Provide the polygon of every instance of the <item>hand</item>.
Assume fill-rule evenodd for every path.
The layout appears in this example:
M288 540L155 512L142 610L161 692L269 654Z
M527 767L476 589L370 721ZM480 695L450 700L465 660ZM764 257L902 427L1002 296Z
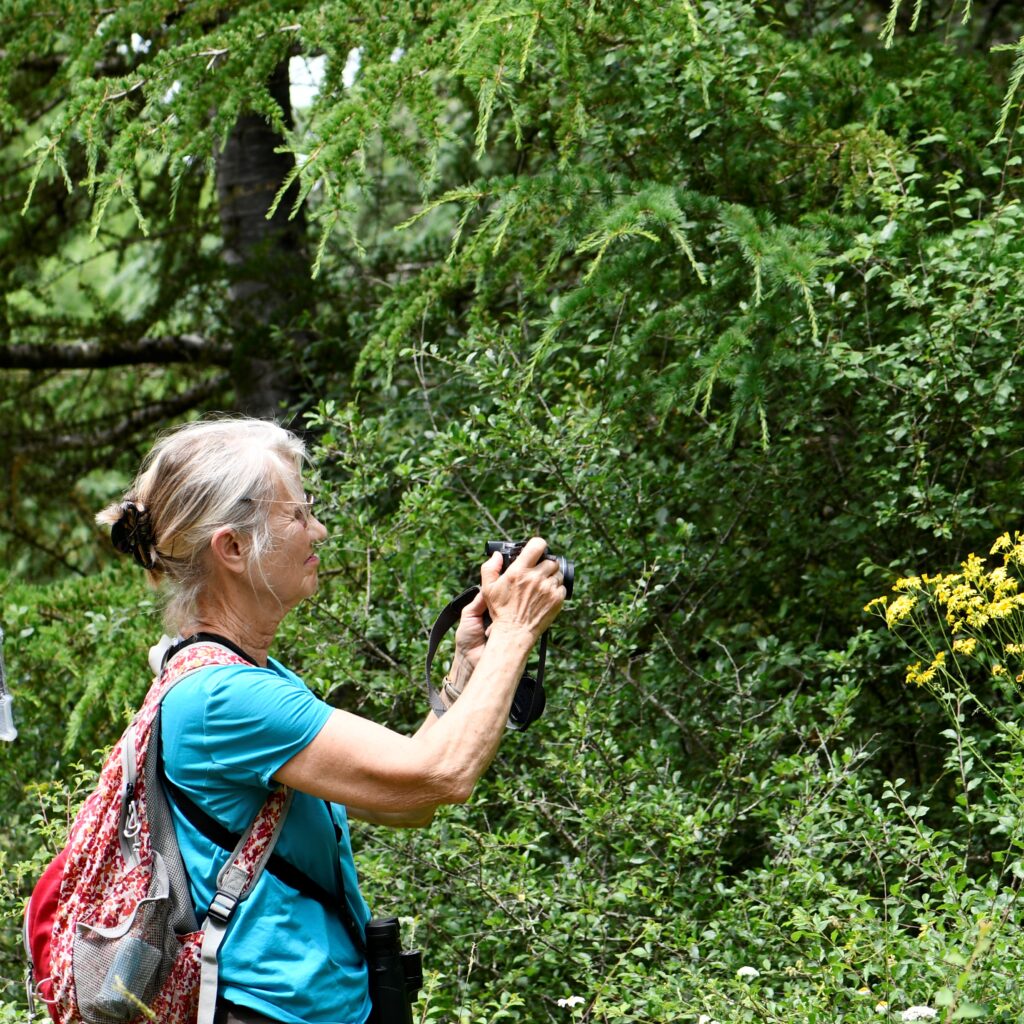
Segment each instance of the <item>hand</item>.
M448 675L460 690L472 674L484 649L487 633L484 617L487 610L487 603L481 591L462 611L459 624L455 635L456 649L455 658Z
M492 619L492 630L503 628L521 629L529 632L534 640L538 639L556 618L567 595L558 563L553 560L541 560L548 547L542 538L533 537L505 572L501 573L502 557L497 552L481 568L481 589Z

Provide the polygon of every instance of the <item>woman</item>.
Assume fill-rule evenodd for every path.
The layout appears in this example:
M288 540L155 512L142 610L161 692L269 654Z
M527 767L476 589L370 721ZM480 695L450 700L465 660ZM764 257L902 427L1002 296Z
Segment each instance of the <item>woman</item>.
M244 658L245 665L207 666L179 683L163 701L162 752L177 834L197 910L202 916L215 893L214 880L227 855L186 817L180 805L191 803L229 832L243 833L270 790L280 783L297 791L275 851L321 889L334 894L343 886L350 914L362 928L370 914L358 890L346 816L393 826L426 826L439 805L466 801L497 750L519 677L535 642L557 616L566 594L556 562L540 560L546 544L535 537L504 574L498 554L481 567L481 594L464 610L456 635L456 653L444 687L447 714L429 716L411 737L320 702L292 672L268 655L283 616L317 589L318 545L328 534L303 493L301 471L307 455L299 438L273 423L254 419L216 419L189 424L159 439L123 501L99 513L119 550L132 554L166 598L165 620L182 645L212 636ZM335 911L267 871L236 913L220 955L219 994L229 1021L280 1021L289 1024L363 1024L370 1010L365 963ZM493 619L485 639L484 612Z

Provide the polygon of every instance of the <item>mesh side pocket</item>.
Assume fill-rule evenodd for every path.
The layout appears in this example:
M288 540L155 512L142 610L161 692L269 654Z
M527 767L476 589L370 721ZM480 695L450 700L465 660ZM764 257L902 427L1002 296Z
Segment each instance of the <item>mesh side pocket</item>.
M153 1000L172 965L179 946L167 922L171 901L168 893L167 874L158 856L154 862L149 896L137 904L133 914L112 926L101 927L79 922L73 948L75 994L81 1016L85 1024L122 1024L138 1017Z

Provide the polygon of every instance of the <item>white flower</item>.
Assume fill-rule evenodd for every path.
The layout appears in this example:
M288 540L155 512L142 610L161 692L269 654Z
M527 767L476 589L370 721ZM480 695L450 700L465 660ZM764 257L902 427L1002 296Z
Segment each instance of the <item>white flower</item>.
M760 973L757 969L751 966L744 966L739 968L737 972L738 977L751 979L759 977Z
M701 1014L698 1019L698 1024L718 1024L718 1022L706 1014Z
M885 1001L880 1001L875 1005L874 1010L875 1012L880 1014L888 1012L888 1003Z
M937 1017L937 1010L928 1006L912 1006L901 1012L901 1019L904 1021L913 1021L930 1019Z
M574 995L566 998L559 998L556 1004L560 1007L572 1008L578 1005L584 1004L586 1000L582 996Z

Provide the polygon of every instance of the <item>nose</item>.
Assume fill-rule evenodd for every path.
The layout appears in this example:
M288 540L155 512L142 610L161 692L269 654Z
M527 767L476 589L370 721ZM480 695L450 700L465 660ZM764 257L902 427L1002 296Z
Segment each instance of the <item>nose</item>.
M324 525L315 515L311 515L309 521L309 528L312 533L314 543L318 543L327 539L328 531Z

